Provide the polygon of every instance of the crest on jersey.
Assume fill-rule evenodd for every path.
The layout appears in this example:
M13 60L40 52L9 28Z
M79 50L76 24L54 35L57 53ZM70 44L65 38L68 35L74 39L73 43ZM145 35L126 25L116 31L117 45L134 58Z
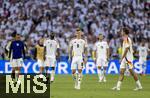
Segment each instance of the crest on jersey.
M15 44L18 46L19 46L19 43Z

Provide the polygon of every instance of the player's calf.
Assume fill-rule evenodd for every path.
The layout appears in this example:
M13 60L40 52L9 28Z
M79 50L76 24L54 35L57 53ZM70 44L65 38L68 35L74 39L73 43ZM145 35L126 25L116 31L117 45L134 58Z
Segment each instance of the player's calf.
M51 72L51 80L49 81L53 82L54 81L55 71L55 67L51 67L52 71Z

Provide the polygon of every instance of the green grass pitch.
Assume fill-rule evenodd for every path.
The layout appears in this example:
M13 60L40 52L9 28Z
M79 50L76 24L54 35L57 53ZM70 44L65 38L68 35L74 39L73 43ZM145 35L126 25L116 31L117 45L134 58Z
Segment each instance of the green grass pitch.
M141 77L139 77L143 87L143 90L139 91L133 91L133 90L135 87L135 83L132 77L131 76L127 76L124 78L124 82L122 84L121 91L114 91L110 89L116 84L118 77L118 75L107 75L107 82L105 83L99 83L98 80L97 75L84 75L83 78L81 86L81 90L75 90L74 87L74 83L71 75L56 75L54 83L50 85L50 98L150 98L150 77L149 75Z

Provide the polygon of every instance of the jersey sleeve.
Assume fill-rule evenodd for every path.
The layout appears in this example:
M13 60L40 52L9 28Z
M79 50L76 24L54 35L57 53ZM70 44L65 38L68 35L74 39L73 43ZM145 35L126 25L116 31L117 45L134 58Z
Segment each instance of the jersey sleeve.
M57 48L60 48L59 42L57 40Z
M87 49L88 45L86 39L85 42L85 46Z
M106 41L106 47L108 50L109 47L108 43Z
M125 48L129 48L130 46L129 40L125 40L124 43Z
M69 44L69 47L72 47L73 45L73 40L71 40Z
M44 40L44 42L43 46L46 46L46 42L48 41Z

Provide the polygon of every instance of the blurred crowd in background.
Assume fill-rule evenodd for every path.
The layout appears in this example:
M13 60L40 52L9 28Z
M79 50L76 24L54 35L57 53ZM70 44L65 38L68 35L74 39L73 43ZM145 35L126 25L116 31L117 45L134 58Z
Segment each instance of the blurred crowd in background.
M149 47L150 37L150 0L0 0L0 59L5 59L5 48L7 44L12 38L11 33L16 32L22 35L22 39L26 43L27 47L26 54L28 58L32 58L34 53L34 47L37 43L40 38L47 38L51 32L56 33L57 41L58 39L61 47L60 51L61 56L68 56L68 49L67 49L69 41L74 35L75 31L78 26L83 31L88 43L89 56L91 56L91 52L94 44L97 40L97 37L99 33L103 34L108 42L110 47L111 58L119 58L121 51L121 43L122 41L120 33L122 27L128 27L130 31L130 36L135 44L133 44L134 50L134 54L137 58L137 48L140 44L143 39L147 47Z

